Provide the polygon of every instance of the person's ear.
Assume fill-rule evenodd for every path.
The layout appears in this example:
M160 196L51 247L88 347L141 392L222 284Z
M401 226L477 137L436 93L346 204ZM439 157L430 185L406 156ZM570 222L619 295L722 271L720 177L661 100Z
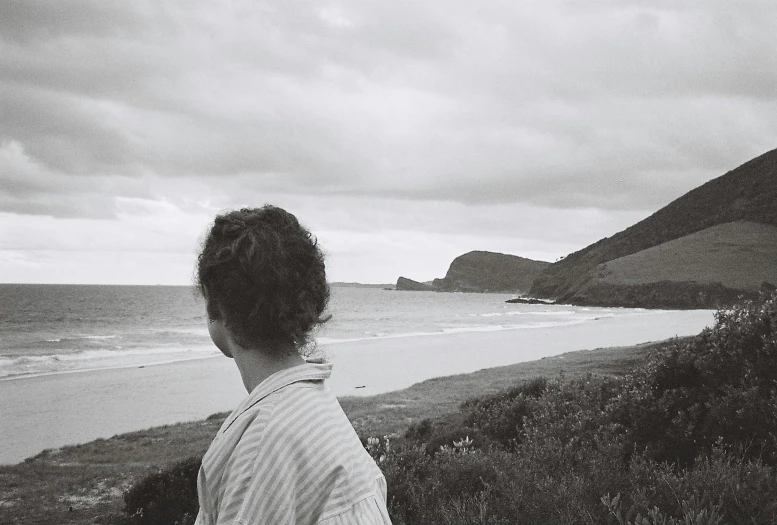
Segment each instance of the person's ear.
M216 347L227 357L233 358L231 351L231 336L223 320L224 319L214 319L209 316L208 323L208 329L211 339Z

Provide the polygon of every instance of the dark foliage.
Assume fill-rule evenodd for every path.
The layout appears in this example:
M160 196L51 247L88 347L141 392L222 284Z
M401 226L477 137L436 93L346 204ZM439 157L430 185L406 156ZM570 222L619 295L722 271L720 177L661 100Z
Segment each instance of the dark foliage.
M571 291L558 298L558 302L565 304L666 309L692 309L729 307L744 300L756 300L760 292L728 288L718 283L676 282L663 281L659 282L634 285L613 284L600 281L594 285Z
M579 524L612 523L648 525L684 523L775 523L777 504L775 497L775 433L777 429L777 394L775 386L777 293L717 314L715 327L688 342L671 344L622 381L589 376L572 380L540 381L462 404L462 412L444 421L426 422L407 434L407 442L393 451L383 465L392 495L390 510L395 523L538 523ZM440 448L443 436L455 434L457 424L462 432L473 427L500 446L462 449L448 444L431 457L425 452L431 443ZM423 477L395 467L413 457L413 464L423 464ZM474 490L460 487L466 479Z
M777 294L760 301L748 301L734 309L717 313L715 326L684 345L678 345L654 359L628 380L624 393L611 408L614 420L628 428L635 450L647 449L649 457L661 461L669 461L688 466L698 455L709 453L714 443L741 444L745 449L747 458L761 458L770 466L777 466L777 388L775 366L777 362Z
M539 377L499 393L479 399L469 400L461 406L467 413L464 419L465 425L479 430L486 437L506 447L514 446L521 438L523 434L523 421L529 415L533 405L530 401L538 398L544 393L547 386L547 379Z
M170 468L148 476L128 490L124 496L125 506L124 510L128 517L126 521L127 525L190 525L194 523L199 509L197 495L197 477L201 462L201 458L193 457L176 464Z

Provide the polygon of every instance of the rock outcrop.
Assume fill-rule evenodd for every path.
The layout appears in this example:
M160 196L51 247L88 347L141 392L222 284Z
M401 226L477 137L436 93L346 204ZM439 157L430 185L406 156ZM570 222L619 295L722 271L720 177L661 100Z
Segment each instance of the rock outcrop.
M401 291L436 291L436 288L427 284L416 281L400 276L397 281L395 289Z

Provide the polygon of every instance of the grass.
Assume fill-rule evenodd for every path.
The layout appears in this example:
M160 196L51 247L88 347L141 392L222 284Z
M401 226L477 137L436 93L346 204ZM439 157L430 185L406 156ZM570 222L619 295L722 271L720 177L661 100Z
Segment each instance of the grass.
M774 263L774 256L777 251L777 226L740 221L715 226L600 265L596 270L604 274L604 281L613 284L631 285L653 283L662 281L711 283L720 282L723 286L736 289L758 290L763 281L777 283L777 267Z
M136 481L151 473L188 457L203 454L227 414L212 415L205 420L153 428L44 452L14 466L0 466L0 524L116 524L123 505L122 493ZM347 397L339 400L360 435L380 436L403 432L410 424L457 411L460 404L470 398L500 391L524 380L539 376L554 377L560 374L571 376L587 373L618 376L626 373L635 365L644 361L650 352L663 342L642 345L573 352L536 361L482 370L474 373L431 379L402 390L370 397Z

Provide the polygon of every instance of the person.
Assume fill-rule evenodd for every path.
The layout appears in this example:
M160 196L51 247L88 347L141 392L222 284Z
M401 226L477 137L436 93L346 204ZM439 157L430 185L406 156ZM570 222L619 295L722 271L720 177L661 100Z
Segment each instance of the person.
M332 364L304 359L310 355L310 331L328 319L323 315L329 298L323 255L311 233L300 225L295 216L278 207L269 205L256 209L242 209L217 216L203 244L197 267L197 284L205 299L210 337L225 356L234 359L248 395L223 423L204 457L198 475L199 510L196 525L237 524L390 524L386 503L386 482L382 473L361 442L334 395L328 389L324 381L330 377Z

